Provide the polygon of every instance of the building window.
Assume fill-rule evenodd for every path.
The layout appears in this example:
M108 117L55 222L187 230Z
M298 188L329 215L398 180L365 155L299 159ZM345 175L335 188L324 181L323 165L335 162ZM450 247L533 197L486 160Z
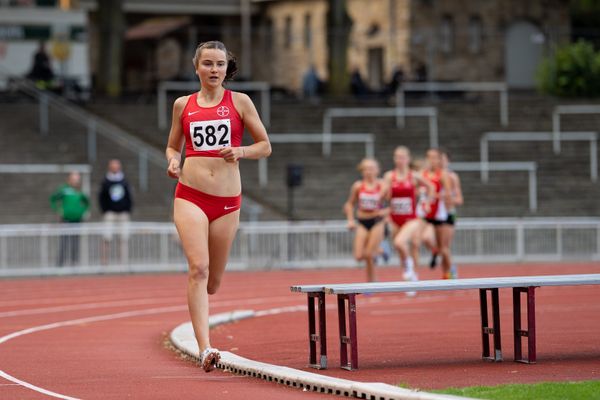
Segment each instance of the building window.
M468 45L470 53L475 54L480 53L482 46L482 39L483 33L481 17L477 16L471 16L469 21L468 32L468 39L469 41Z
M285 19L284 32L284 47L288 50L291 46L293 37L292 28L292 17L288 15Z
M451 53L454 49L454 22L453 17L449 15L444 15L440 27L440 48L443 53L447 54Z
M310 49L312 46L312 34L311 23L312 19L310 14L308 12L305 16L304 21L304 42L305 48Z

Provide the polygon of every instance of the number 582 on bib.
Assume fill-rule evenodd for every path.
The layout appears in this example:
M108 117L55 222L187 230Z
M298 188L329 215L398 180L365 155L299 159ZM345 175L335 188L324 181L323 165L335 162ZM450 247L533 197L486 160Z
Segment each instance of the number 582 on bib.
M190 134L194 150L198 151L217 150L224 147L231 147L231 138L230 119L220 119L222 120L198 121L190 122Z

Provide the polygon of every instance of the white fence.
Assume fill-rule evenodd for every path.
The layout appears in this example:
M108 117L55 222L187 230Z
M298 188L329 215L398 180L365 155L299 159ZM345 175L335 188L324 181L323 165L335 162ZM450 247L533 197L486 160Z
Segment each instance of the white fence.
M487 182L488 178L489 164L489 142L496 141L500 141L504 142L511 141L553 141L553 132L542 132L532 131L530 132L487 132L483 134L480 140L480 158L482 166L481 173L481 178L483 182ZM597 145L598 135L596 132L564 132L561 140L566 141L589 141L590 161L590 178L593 182L597 182L598 174Z
M495 91L499 92L500 121L503 126L507 126L509 121L508 94L508 89L506 83L502 82L406 82L400 86L396 94L396 101L398 109L404 109L405 105L405 93L411 91L442 92L440 91L453 92L461 91L484 92ZM400 124L403 126L405 120L401 119Z
M186 271L186 263L173 225L169 223L132 223L115 233L109 248L110 252L106 265L101 262L106 228L103 224L0 225L0 276L11 276L150 271ZM453 249L456 263L468 263L579 260L600 260L600 218L496 219L465 219L458 220ZM274 222L242 224L231 252L229 269L310 268L333 266L357 266L351 255L353 233L348 231L344 221L294 223ZM61 242L67 236L78 242L79 252L73 265L58 267L57 262ZM397 259L393 258L390 265L398 265ZM118 251L125 245L127 251Z
M391 108L327 108L323 117L323 126L322 130L324 138L323 147L323 155L330 155L331 151L331 143L333 135L332 124L332 119L341 117L350 118L394 117L398 120L400 118L409 117L423 117L428 118L428 122L430 147L438 147L439 143L438 124L438 116L436 107L429 107Z
M167 93L170 91L194 91L199 89L200 85L198 81L162 81L158 84L157 93L157 111L158 125L160 129L165 129L168 127L169 115L167 100ZM245 92L250 91L255 91L260 92L261 99L260 106L260 111L263 123L268 127L270 124L271 105L270 86L268 82L251 81L247 82L226 82L225 85L228 89L237 90Z
M559 105L554 108L552 117L553 129L553 149L556 154L560 153L561 149L561 137L560 116L564 114L600 114L600 105Z

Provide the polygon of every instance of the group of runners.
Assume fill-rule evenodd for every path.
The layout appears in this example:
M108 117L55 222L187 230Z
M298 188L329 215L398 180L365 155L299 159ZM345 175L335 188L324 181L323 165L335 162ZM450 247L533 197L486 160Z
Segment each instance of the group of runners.
M438 256L441 260L442 278L447 279L457 278L457 267L452 263L451 244L454 235L457 207L464 203L459 176L448 168L449 157L446 151L434 147L427 151L425 159L411 160L410 150L404 146L399 146L393 152L394 169L386 172L381 179L378 160L368 158L363 159L357 167L363 177L351 186L349 197L343 207L348 223L348 228L355 231L353 254L356 260L366 262L367 281L375 281L375 260L381 251L381 245L389 228L391 242L398 253L404 271L403 278L409 281L418 281L418 276L415 270L420 264L420 248L423 243L431 252L430 268L436 268Z
M231 247L238 229L240 209L242 201L239 163L241 159L258 159L270 156L271 146L267 132L250 98L244 94L227 90L223 85L224 81L232 78L237 71L236 60L221 41L199 43L192 60L199 82L199 90L189 95L179 97L173 105L172 122L165 154L167 161L167 174L178 181L174 198L173 217L189 267L187 290L189 311L199 351L199 363L206 372L213 371L220 358L220 352L211 346L209 330L209 295L214 295L220 287ZM405 268L405 279L417 280L414 268L418 263L418 249L422 240L441 258L445 278L451 275L450 243L453 232L452 209L463 202L458 178L444 167L442 151L430 148L423 169L410 169L410 153L406 147L398 147L394 154L395 167L380 179L378 162L369 158L359 163L363 179L352 186L351 195L345 207L350 228L356 229L355 257L366 262L369 281L375 279L373 261L384 235L384 224L390 223L394 242ZM246 146L241 142L244 131L248 132L252 139ZM354 216L354 206L358 207L356 223Z

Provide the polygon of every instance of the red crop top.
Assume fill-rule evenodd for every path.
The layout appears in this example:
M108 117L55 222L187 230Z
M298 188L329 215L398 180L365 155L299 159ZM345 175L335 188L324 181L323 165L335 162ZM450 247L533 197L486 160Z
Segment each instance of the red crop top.
M219 150L225 147L241 147L244 126L241 118L233 104L231 90L225 90L222 101L214 107L200 107L197 102L198 91L190 96L180 118L186 143L186 157L220 157Z

